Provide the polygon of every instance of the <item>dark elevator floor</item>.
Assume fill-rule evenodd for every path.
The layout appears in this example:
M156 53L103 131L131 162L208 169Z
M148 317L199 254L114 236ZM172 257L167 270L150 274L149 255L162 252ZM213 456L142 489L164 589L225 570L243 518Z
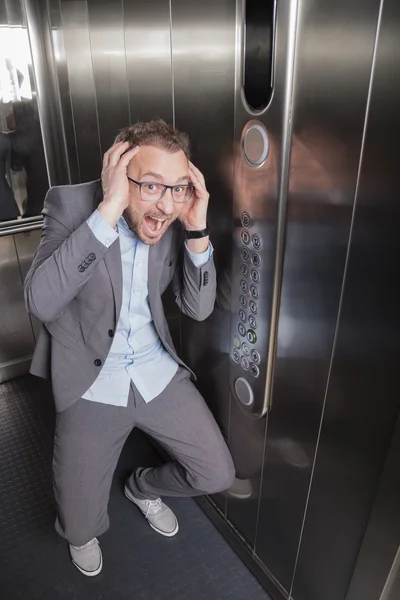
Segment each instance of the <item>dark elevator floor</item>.
M157 535L147 524L138 511L125 498L122 491L124 478L135 466L160 464L160 458L145 436L136 430L130 436L123 450L114 479L109 508L111 523L109 531L100 538L104 561L103 573L93 579L82 576L71 563L66 543L54 531L55 506L53 497L51 468L54 413L50 391L47 383L29 375L0 385L0 599L5 600L23 599L38 600L123 600L151 599L156 600L269 600L267 594L195 502L191 499L169 499L169 503L177 514L180 526L179 534L173 540Z

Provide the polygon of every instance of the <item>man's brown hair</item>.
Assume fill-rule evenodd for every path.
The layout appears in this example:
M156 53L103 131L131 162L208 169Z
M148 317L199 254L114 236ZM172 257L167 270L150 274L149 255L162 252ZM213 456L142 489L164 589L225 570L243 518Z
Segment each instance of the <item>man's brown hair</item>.
M129 142L130 147L138 146L155 146L168 152L173 153L182 150L190 160L190 142L187 134L179 131L168 124L160 118L155 118L147 122L138 122L130 126L125 127L121 129L114 142Z

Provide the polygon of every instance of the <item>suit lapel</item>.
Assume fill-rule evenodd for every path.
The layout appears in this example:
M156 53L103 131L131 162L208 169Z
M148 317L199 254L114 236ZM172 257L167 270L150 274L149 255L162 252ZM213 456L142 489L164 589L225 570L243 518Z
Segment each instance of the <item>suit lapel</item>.
M110 277L114 297L115 311L115 315L116 323L118 320L122 303L122 289L123 285L122 278L122 267L120 245L119 238L113 242L113 243L104 258L107 270ZM101 181L99 180L95 193L93 210L95 210L103 199L103 195Z
M122 289L123 285L122 278L122 267L120 245L119 237L113 242L104 258L105 263L109 274L112 286L115 306L115 315L116 323L118 320L122 303Z

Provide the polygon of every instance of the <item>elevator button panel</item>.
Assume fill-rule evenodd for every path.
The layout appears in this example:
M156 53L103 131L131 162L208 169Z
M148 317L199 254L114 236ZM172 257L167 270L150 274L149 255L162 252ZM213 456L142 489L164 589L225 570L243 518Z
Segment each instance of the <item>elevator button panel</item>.
M235 301L236 311L232 314L234 330L233 332L231 356L234 364L234 377L232 381L236 395L242 404L249 406L254 402L254 391L259 390L262 382L258 383L263 368L261 340L265 348L265 333L263 338L262 330L259 326L259 308L262 304L262 296L260 286L263 282L262 269L262 255L263 243L256 223L248 212L243 212L240 217L241 227L237 240L239 244L237 257L239 261L236 265L234 281L237 296Z

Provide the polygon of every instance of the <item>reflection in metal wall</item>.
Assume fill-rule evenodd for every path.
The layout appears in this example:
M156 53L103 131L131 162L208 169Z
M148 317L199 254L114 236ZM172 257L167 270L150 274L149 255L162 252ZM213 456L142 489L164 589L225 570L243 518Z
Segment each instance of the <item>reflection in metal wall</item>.
M345 600L387 450L398 402L394 384L397 305L391 295L391 282L395 277L398 171L396 164L397 97L391 88L398 75L393 57L398 50L400 16L394 0L289 0L282 2L247 0L153 0L141 3L130 0L25 0L31 22L31 46L46 47L48 73L41 73L40 82L53 82L50 96L54 104L45 127L52 123L61 163L59 183L77 183L100 177L101 159L121 126L157 115L187 131L193 142L193 160L205 174L211 197L209 218L219 279L217 303L213 315L201 324L182 317L166 298L168 317L177 345L199 377L198 385L228 439L238 474L232 490L211 499L225 531L234 531L241 550L275 597L303 600ZM12 285L2 289L2 312L9 310L11 327L1 330L1 362L14 361L17 346L23 359L31 350L34 334L21 305L21 280L37 241L36 234L0 237L5 263L0 279L14 277ZM2 0L3 17L23 20L17 4ZM374 75L371 79L379 10L385 6ZM357 589L365 563L360 559L351 589ZM386 566L388 571L394 559L392 550ZM361 558L370 548L366 537ZM337 533L345 526L346 538Z
M21 1L0 0L1 27L0 42L0 222L10 221L24 217L31 217L39 215L43 205L43 198L48 186L46 166L44 157L31 53L23 6Z

